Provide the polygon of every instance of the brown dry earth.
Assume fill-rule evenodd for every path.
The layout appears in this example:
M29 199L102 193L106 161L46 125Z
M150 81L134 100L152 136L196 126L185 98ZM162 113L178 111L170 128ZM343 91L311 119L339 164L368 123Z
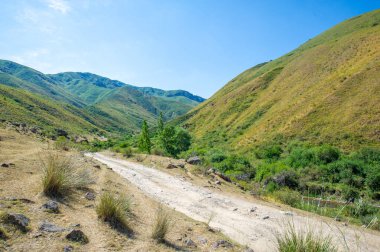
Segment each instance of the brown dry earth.
M41 206L50 199L41 194L41 178L42 174L41 161L52 148L48 143L31 136L21 135L13 131L0 129L0 164L13 162L14 166L6 167L0 167L0 212L20 213L30 218L30 231L25 234L17 231L8 233L11 237L7 240L0 240L0 251L63 251L65 246L72 246L75 251L214 251L213 244L219 240L229 240L225 236L218 232L210 230L206 224L194 220L179 212L166 208L171 214L171 228L168 235L166 244L158 244L152 240L150 236L155 214L159 204L136 186L104 165L75 151L61 151L60 154L71 158L77 166L90 171L95 181L88 189L75 191L68 197L59 201L60 212L56 214L43 211ZM132 238L111 228L105 223L98 220L95 209L99 196L103 191L110 191L130 197L132 202L132 211L134 216L131 220L131 225L133 232ZM65 239L66 234L78 223L81 230L89 237L89 243L83 246ZM45 221L52 223L60 227L67 228L62 232L51 233L39 231L40 224ZM215 251L245 251L244 247L234 244L233 248L224 248L220 245ZM87 200L84 196L87 192L94 192L96 197L95 201ZM196 247L184 244L187 239L191 239L195 243ZM93 167L100 164L100 168Z

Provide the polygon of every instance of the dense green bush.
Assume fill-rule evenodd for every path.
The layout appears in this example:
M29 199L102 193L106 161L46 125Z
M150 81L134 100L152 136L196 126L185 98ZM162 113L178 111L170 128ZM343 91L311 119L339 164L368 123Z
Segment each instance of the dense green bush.
M266 159L275 160L279 159L283 151L280 145L278 144L266 144L268 145L264 145L260 146L258 150L256 150L255 155L257 158L262 159Z
M159 144L165 152L166 153L171 156L177 157L179 153L183 152L188 150L191 144L191 137L189 133L185 130L181 128L177 127L169 126L165 126L162 132L159 134L158 139Z
M380 191L380 165L373 165L368 169L367 174L366 183L369 189L374 192L379 191Z

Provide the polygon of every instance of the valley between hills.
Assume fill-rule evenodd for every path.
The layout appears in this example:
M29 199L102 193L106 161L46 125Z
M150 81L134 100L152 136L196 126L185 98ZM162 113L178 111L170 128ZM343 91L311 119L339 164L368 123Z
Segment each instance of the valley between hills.
M73 72L46 74L9 60L0 60L0 251L281 251L293 252L315 251L378 251L380 241L380 9L347 20L318 35L280 58L254 66L234 78L207 100L184 90L165 90L149 87L138 87L91 73Z

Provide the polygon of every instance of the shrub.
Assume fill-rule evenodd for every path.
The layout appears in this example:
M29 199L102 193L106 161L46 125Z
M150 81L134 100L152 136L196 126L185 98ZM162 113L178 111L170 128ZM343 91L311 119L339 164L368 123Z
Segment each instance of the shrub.
M332 163L333 162L339 159L340 155L340 153L339 149L336 148L328 145L323 145L316 149L316 159L317 163L324 164Z
M9 236L7 232L4 227L0 226L0 240L6 240L10 237Z
M367 163L369 163L380 162L380 149L376 148L372 148L366 147L367 148L363 148L353 155L354 157L364 161Z
M166 126L163 130L159 136L159 143L160 145L164 150L167 154L175 157L180 153L188 150L191 144L191 137L189 133L185 130L181 128L177 127L170 126Z
M63 150L68 151L70 148L70 143L68 139L64 136L59 136L56 140L54 144L55 149L59 150Z
M160 205L157 211L151 237L155 240L159 242L163 242L165 239L165 237L169 229L170 224L170 220L168 212L165 211L161 205Z
M74 164L71 159L63 156L59 156L56 154L49 153L45 159L41 161L43 169L42 185L43 189L43 193L48 196L59 197L63 196L68 193L71 189L78 188L83 188L87 186L91 183L93 183L93 181L88 172L88 171L78 169Z
M290 170L291 168L284 163L282 162L278 162L272 163L264 162L258 166L255 177L256 181L260 182L277 173L279 173L282 171Z
M347 201L348 202L354 202L358 197L359 199L359 191L356 189L350 186L344 186L342 190L342 195L343 199Z
M301 199L301 195L299 192L288 189L281 189L283 190L275 191L274 194L275 198L279 200L281 202L285 204L289 205L293 207L297 206Z
M291 150L291 151L288 157L287 161L291 167L297 168L301 167L305 167L309 166L314 163L314 153L313 149L309 148L301 147L296 147Z
M380 165L374 165L368 170L366 179L366 183L369 189L374 192L379 191L380 191Z
M260 147L259 148L255 153L256 157L260 159L268 159L275 160L279 159L283 151L280 145L276 144L267 144L269 145L264 145Z
M305 231L302 230L298 231L295 229L294 224L289 224L286 228L284 232L276 235L277 245L278 252L331 252L338 251L336 246L334 245L330 236L324 236L320 234L316 234L309 230Z
M238 171L240 172L254 174L254 170L249 161L245 157L236 155L233 155L229 156L221 162L214 165L219 170L224 173L228 171Z
M299 178L295 171L291 170L285 170L273 176L271 180L275 182L277 185L281 186L285 186L290 188L293 189L297 188L299 184Z
M123 149L121 149L120 153L125 157L127 157L128 158L133 156L133 152L132 148L128 146L129 147L127 147Z
M130 200L123 196L117 196L108 192L106 192L101 195L99 204L97 205L96 210L98 217L102 220L109 223L112 227L117 229L123 231L129 230L128 215L131 214Z

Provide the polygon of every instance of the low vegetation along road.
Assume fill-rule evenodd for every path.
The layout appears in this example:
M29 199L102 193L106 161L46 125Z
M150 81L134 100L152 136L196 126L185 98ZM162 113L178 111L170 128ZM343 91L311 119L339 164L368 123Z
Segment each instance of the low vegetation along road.
M380 245L380 236L375 232L362 228L348 226L332 220L328 222L324 219L313 215L309 216L292 212L285 211L253 201L252 202L212 191L206 188L194 185L181 176L173 176L155 169L140 164L107 156L99 153L86 154L105 164L135 185L151 197L196 220L206 222L210 221L210 227L217 229L239 243L246 245L256 251L274 251L276 243L276 233L281 232L290 224L301 230L312 230L315 234L325 236L330 235L336 244L344 251L379 251Z

